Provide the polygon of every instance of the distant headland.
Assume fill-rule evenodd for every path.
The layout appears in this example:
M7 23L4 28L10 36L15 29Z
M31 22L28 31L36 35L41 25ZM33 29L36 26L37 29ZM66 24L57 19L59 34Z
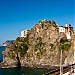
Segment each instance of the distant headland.
M1 43L0 46L7 46L11 43L15 41L16 40L9 40L5 41L2 45Z

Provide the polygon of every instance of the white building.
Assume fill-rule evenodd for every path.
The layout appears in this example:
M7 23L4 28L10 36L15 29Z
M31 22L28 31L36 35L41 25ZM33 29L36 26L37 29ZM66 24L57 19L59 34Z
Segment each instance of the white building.
M65 28L63 26L59 26L59 32L65 32Z
M27 30L23 30L22 32L21 30L21 37L26 37L27 33Z
M71 39L71 33L69 32L66 33L67 39Z

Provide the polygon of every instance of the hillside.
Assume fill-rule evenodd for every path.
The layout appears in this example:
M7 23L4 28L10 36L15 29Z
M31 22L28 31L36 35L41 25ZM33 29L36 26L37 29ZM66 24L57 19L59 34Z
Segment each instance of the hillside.
M28 30L28 32L26 36L27 37L18 37L15 42L10 44L10 46L9 44L4 52L3 51L4 58L3 62L6 64L10 65L11 66L26 66L33 67L33 66L35 67L39 65L47 64L48 66L48 64L51 65L59 65L60 63L60 51L62 48L63 52L63 64L68 64L73 62L73 55L74 57L73 46L74 46L73 39L69 40L68 41L64 33L59 33L59 27L60 26L56 25L56 22L52 20L52 21L45 20L43 21L39 21L39 23L34 26L31 30ZM72 33L73 35L73 30ZM66 60L69 59L68 61Z

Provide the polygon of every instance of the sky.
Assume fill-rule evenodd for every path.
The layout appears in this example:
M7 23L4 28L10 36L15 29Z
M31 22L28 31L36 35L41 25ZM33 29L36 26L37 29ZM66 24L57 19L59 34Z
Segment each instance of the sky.
M65 26L63 25L67 24L71 24L74 28L75 30L75 22L74 24L75 17L75 13L74 15L75 9L74 11L75 5L74 7L75 3L75 0L0 0L0 44L1 44L7 40L14 40L18 37L20 37L20 32L23 30L25 30L33 28L35 24L36 24L40 21L44 19L50 20L54 20L57 24Z

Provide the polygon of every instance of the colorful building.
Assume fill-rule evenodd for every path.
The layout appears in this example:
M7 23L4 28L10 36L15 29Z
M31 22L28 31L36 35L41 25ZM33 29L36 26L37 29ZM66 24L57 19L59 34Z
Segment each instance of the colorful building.
M64 32L65 36L66 34L67 39L71 39L71 33L72 35L71 31L73 30L73 26L72 28L70 24L66 24L64 28L64 26L59 26L59 30L60 34L62 32Z

